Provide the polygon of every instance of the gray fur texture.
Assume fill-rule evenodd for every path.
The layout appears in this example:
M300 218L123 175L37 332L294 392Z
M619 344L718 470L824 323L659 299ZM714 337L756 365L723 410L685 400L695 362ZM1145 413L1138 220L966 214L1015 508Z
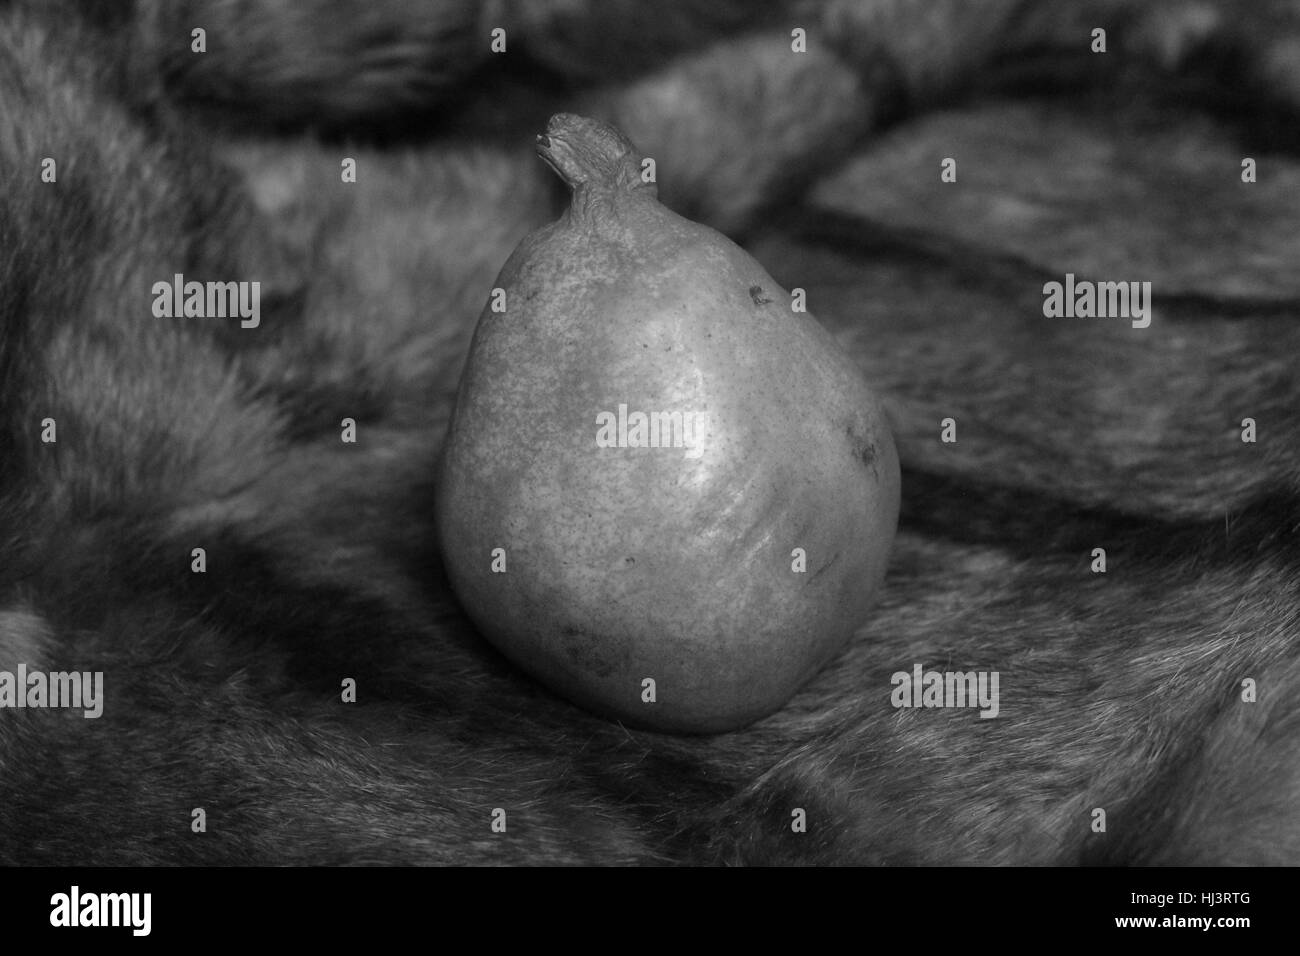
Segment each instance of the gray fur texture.
M138 0L134 3L0 0L0 669L104 671L104 717L54 710L0 710L0 862L8 864L995 864L1300 863L1300 327L1300 7L1280 0L727 2L384 0ZM904 509L883 602L843 653L779 713L737 734L686 739L631 730L579 711L511 668L472 631L447 589L432 537L433 468L474 321L513 244L558 211L558 185L531 152L532 136L561 108L615 121L658 163L661 197L679 211L733 234L840 338L888 403L903 464ZM262 281L262 325L153 318L150 284L174 275ZM1065 274L1153 282L1153 324L1043 317L1042 285ZM890 675L913 667L1001 673L1001 715L890 706ZM358 183L340 183L342 157L358 159ZM1108 53L1088 51L1094 26L1108 29ZM189 52L192 27L208 30L208 53ZM58 160L57 184L39 181L44 156ZM939 182L944 157L958 160L958 183ZM358 443L339 441L342 418L357 419ZM792 28L808 30L808 53L791 52ZM344 678L357 680L358 703L339 702ZM507 29L507 53L488 49L495 26ZM1258 161L1258 183L1240 181L1245 156ZM1240 441L1242 418L1257 420L1258 442ZM41 442L42 419L57 420L57 444ZM207 549L207 573L190 570L194 547ZM1095 547L1107 549L1107 573L1090 571ZM957 443L940 441L942 419L956 420Z

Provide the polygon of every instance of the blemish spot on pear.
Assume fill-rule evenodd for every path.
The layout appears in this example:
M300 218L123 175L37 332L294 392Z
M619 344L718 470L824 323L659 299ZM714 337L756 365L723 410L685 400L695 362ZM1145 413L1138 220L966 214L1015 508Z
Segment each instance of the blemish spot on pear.
M569 701L629 725L674 732L715 733L738 729L778 709L867 621L882 586L897 522L900 478L896 451L879 401L834 339L806 309L767 307L792 298L751 256L715 230L681 217L658 202L655 185L641 177L643 155L618 129L594 119L559 113L536 140L537 153L571 189L570 205L558 220L523 239L494 282L511 302L511 322L493 321L486 307L476 329L439 465L436 523L448 577L465 611L483 636L525 671ZM510 550L510 574L492 574L480 556L498 545ZM590 424L609 409L621 409L610 441L596 442ZM818 558L815 574L791 573L791 541ZM709 425L690 441L662 440L701 415Z

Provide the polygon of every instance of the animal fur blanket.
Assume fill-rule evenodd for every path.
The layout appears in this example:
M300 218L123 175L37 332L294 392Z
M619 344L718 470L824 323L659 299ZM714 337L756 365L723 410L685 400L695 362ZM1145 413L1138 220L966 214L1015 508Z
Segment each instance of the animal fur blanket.
M0 861L8 864L953 864L1259 864L1300 862L1300 136L1300 7L1281 0L862 0L855 2L256 0L250 2L3 0L0 22ZM777 713L739 732L693 738L638 731L575 708L508 664L473 630L448 589L433 533L434 469L473 326L512 247L562 208L563 191L531 147L558 110L605 118L654 158L663 201L741 242L786 288L797 286L886 402L902 462L902 516L882 599L847 648ZM260 282L259 321L157 315L153 286L176 277ZM998 673L997 717L966 707L897 706L897 674Z

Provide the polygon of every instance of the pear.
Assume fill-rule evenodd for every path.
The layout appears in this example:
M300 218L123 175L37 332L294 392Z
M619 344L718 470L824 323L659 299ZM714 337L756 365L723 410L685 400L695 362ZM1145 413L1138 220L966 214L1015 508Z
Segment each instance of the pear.
M506 262L474 333L439 466L436 513L439 542L452 588L478 630L511 660L553 690L588 709L643 729L713 734L739 728L781 707L862 625L881 588L897 523L900 488L898 457L881 405L833 337L747 253L718 232L667 210L642 174L643 158L616 128L591 119L559 113L537 139L537 151L571 189L571 205L557 221L526 236Z

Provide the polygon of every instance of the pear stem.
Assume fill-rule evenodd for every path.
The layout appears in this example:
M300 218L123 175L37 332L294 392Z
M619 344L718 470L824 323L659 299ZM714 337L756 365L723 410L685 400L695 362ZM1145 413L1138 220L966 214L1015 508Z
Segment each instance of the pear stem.
M612 125L593 119L561 112L550 119L546 133L537 137L537 152L575 192L583 188L598 190L629 191L649 191L650 195L655 195L654 183L646 183L641 176L642 157L627 137Z

